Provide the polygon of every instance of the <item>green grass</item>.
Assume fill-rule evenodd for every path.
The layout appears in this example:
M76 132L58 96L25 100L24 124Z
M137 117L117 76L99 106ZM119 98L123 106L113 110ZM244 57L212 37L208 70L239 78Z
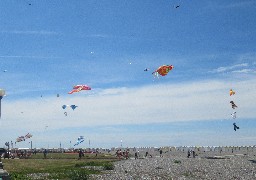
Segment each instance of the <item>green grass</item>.
M113 161L117 160L115 157L111 156L98 155L97 157L94 155L85 155L82 159L78 160L78 154L51 153L47 155L47 159L43 159L43 154L39 153L27 159L1 159L4 165L4 169L8 171L13 179L28 179L33 176L27 176L31 174L41 175L42 180L46 178L51 179L88 179L88 174L97 174L102 173L98 170L96 170L89 168L83 168L81 167L96 166L102 166L104 170L110 170L114 169Z
M106 161L106 160L104 161L90 161L77 164L74 166L77 167L92 166L101 166L105 169L103 170L113 170L114 168L114 166L112 162L110 161Z
M179 160L174 160L174 163L179 164L182 162Z
M78 153L48 153L47 155L47 159L77 159L78 157ZM90 159L116 159L116 158L109 154L98 154L97 156L94 154L85 154L83 158ZM28 159L42 159L44 158L43 153L36 153L38 154L34 154Z

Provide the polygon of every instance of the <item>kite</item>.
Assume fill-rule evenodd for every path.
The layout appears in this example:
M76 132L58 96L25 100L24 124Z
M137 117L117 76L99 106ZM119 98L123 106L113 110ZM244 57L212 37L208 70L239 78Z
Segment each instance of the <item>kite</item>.
M74 110L79 106L74 105L70 105L70 107Z
M75 146L80 144L80 143L84 142L84 136L79 136L77 140L77 143L73 145Z
M149 71L149 69L147 68L145 69L143 70L145 71Z
M237 108L237 105L233 102L235 101L230 101L231 105L233 109ZM234 132L235 131L240 128L235 124L237 123L233 123L234 128ZM235 95L235 90L234 92L231 88L229 94L231 95L229 96ZM233 119L236 119L236 112L233 112L231 115Z
M25 135L25 139L31 138L33 136L29 133L28 133Z
M66 109L66 107L70 106L68 105L63 105L62 108L65 109Z
M62 105L62 108L65 109L68 107L70 107L73 111L79 106L73 105ZM67 116L67 112L65 110L64 115Z
M235 90L234 92L231 88L229 94L230 92L230 96L234 95L235 94Z
M176 8L179 8L180 6L181 5L176 5L175 9Z
M84 136L79 136L78 139L79 142L81 140L84 139Z
M17 138L16 141L17 142L25 141L25 137L23 136L21 136Z
M92 90L90 89L92 88L87 85L77 85L72 88L74 89L67 94L71 94L75 92L80 92L82 90Z
M69 107L74 110L79 106L73 105L63 105L62 108L65 109L68 107Z
M233 112L231 115L233 119L236 119L236 112Z
M234 129L236 131L238 129L240 128L235 124L237 123L233 123Z
M24 136L19 136L16 140L16 142L26 141L24 140L28 139L32 137L32 134L28 133Z
M156 70L151 74L153 74L158 77L159 73L161 76L164 76L168 74L170 70L171 71L174 67L173 65L163 65L161 66Z
M233 101L230 101L231 104L233 109L237 108L237 107Z

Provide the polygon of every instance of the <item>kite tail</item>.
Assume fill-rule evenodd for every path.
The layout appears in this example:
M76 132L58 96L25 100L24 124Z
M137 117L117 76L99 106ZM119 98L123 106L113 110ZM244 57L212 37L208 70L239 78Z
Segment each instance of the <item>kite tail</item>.
M71 90L73 91L68 92L68 94L71 94L75 91Z
M82 90L80 89L74 89L67 94L71 94L75 92L80 92Z

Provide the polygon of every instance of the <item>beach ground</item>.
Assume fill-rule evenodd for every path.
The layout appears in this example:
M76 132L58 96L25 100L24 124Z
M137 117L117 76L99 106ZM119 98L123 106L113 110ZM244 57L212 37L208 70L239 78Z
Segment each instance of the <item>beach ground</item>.
M176 180L187 179L208 179L215 180L226 179L224 180L233 179L238 179L249 180L256 179L256 156L252 153L247 154L240 152L233 153L231 151L220 154L220 152L201 152L200 154L196 154L195 158L191 157L187 158L187 152L169 152L163 153L163 157L161 157L156 154L152 157L142 157L138 159L131 158L127 160L122 160L115 162L115 166L114 170L108 171L104 171L103 174L97 175L91 175L90 179L117 179L122 180L145 179L166 179L170 180L172 179Z

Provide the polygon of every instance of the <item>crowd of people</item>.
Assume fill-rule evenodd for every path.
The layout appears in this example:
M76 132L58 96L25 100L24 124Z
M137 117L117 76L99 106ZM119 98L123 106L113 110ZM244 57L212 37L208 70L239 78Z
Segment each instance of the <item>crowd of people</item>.
M188 150L187 154L187 158L190 158L191 155L194 159L196 155L196 154L194 150Z
M121 148L120 150L119 148L116 152L116 157L117 155L118 159L122 159L123 158L128 159L129 157L129 152L130 151L126 150L122 152Z
M116 156L119 160L122 159L128 159L132 156L129 151L129 149L127 149L122 152L122 150L120 149L118 149L115 154L116 154ZM133 150L134 152L134 158L135 160L138 159L144 155L141 155L139 150L135 151L137 150ZM151 154L150 155L148 151L146 151L144 157L146 158L150 157L148 158L152 158L153 156ZM162 149L158 149L159 153L160 153L160 157L163 157L163 151Z

